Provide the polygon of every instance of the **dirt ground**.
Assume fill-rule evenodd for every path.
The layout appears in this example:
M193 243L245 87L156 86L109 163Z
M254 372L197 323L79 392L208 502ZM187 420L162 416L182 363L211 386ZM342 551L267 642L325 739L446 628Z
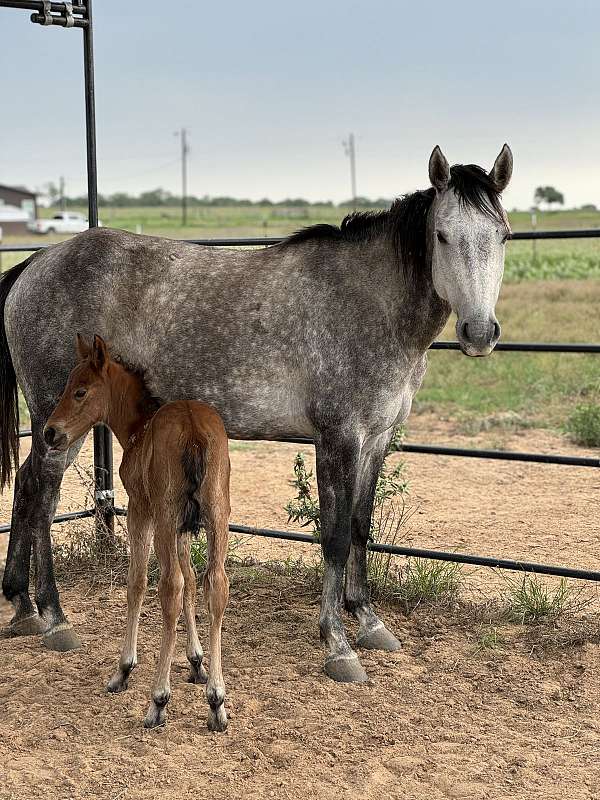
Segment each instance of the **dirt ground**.
M124 621L125 593L123 586L63 585L63 602L84 643L81 651L65 654L48 653L37 639L0 639L0 800L92 798L118 800L207 797L241 799L314 797L319 800L489 798L600 800L600 617L591 610L557 624L529 627L501 624L501 646L492 650L480 647L482 633L497 623L486 615L485 599L496 597L500 579L488 570L470 570L476 607L462 605L444 610L422 606L408 616L397 608L383 608L383 616L404 644L400 654L365 653L361 656L371 682L361 686L334 685L322 672L323 652L318 640L318 592L261 569L250 577L234 572L231 603L224 628L224 666L231 726L226 734L210 734L205 726L206 710L202 688L187 684L183 631L174 664L168 726L161 732L144 732L142 725L158 651L160 616L155 591L151 591L143 612L139 665L127 694L108 696L103 687L116 662ZM598 504L600 480L597 470L405 454L411 489L407 538L415 545L599 568ZM284 529L295 445L261 444L232 445L233 521ZM449 422L425 414L412 419L410 440L463 443L525 450L586 453L557 435L538 431L493 431L469 438ZM317 548L243 537L241 554L264 560L299 555L313 558ZM66 477L61 507L80 508L85 490L73 471ZM9 519L9 497L0 502L0 520ZM0 626L11 616L7 605L0 603ZM203 615L200 635L206 640Z

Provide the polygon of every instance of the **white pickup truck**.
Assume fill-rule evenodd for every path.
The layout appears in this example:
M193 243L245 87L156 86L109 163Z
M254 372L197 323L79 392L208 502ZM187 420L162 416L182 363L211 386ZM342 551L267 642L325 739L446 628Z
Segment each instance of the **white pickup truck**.
M41 234L56 233L78 233L88 229L89 226L87 218L82 214L75 212L59 212L50 218L33 220L26 225L30 231Z

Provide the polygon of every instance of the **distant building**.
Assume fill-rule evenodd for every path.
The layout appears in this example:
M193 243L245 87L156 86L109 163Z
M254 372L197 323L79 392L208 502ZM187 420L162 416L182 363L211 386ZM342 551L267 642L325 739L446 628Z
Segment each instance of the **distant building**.
M37 211L36 194L21 188L11 187L0 184L0 225L3 235L27 233L27 221L37 218Z

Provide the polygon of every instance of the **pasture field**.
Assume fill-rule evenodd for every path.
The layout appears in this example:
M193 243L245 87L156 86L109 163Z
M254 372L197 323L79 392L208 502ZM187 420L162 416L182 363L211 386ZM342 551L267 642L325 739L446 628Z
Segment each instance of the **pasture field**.
M512 353L497 353L490 359L470 360L455 353L433 352L423 388L417 397L415 408L429 410L460 421L469 429L474 427L537 426L563 430L577 404L600 402L600 364L598 356ZM600 239L510 242L507 247L505 279L498 309L504 340L537 341L600 342ZM319 222L337 223L350 210L326 205L294 208L263 206L219 207L193 207L189 209L189 226L181 227L179 209L170 207L101 209L100 216L105 225L135 231L138 225L146 233L178 238L217 238L283 236L301 227ZM537 229L568 229L600 227L600 211L556 211L537 214ZM514 231L531 230L531 215L525 211L509 215ZM24 254L3 254L2 265L6 268L21 260ZM56 236L35 237L32 233L26 240L43 244L58 240ZM454 338L452 321L443 334L443 338Z

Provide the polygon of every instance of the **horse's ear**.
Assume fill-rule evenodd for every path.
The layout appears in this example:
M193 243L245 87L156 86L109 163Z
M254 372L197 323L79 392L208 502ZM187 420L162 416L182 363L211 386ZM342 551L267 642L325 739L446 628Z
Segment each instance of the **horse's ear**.
M498 191L501 192L508 186L512 175L513 167L513 156L510 147L505 143L500 152L489 175L493 181Z
M103 338L96 334L94 337L92 349L92 364L97 371L101 373L105 371L108 365L109 357L107 346Z
M429 175L431 183L436 189L441 192L447 189L450 177L450 168L447 160L437 144L430 156L429 165Z
M84 361L90 356L92 347L89 345L81 334L77 333L76 340L76 347L78 356L80 361Z

